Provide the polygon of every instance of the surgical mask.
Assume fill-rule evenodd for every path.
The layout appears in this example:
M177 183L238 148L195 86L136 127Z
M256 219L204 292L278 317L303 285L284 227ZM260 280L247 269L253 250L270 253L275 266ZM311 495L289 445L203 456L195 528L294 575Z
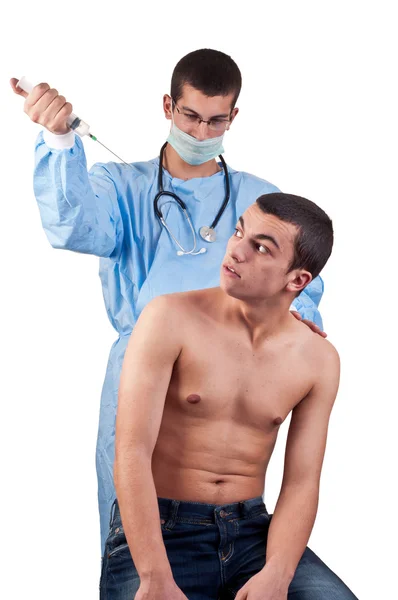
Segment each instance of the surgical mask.
M167 141L176 151L183 160L189 164L195 166L202 164L213 159L224 152L224 149L222 145L224 134L220 136L203 140L199 140L179 129L175 124L173 119L172 127Z

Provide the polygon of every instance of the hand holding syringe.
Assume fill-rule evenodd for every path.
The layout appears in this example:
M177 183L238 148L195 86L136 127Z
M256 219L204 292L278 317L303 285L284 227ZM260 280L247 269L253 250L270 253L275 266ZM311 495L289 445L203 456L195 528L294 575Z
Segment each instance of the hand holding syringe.
M98 140L95 136L90 133L90 127L87 123L83 121L72 112L73 108L71 103L67 102L64 96L60 96L57 90L52 88L45 82L35 86L23 76L19 81L14 78L10 80L11 85L15 93L22 96L26 99L24 110L33 122L37 123L43 126L52 133L60 135L65 134L73 130L81 136L87 135L93 140L99 143L120 160L124 163L128 165L127 163Z

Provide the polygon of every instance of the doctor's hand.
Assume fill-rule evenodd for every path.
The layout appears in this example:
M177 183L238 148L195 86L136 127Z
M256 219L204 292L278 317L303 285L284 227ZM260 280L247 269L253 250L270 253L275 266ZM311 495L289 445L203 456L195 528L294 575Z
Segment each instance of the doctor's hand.
M67 124L67 119L73 110L71 103L67 102L64 96L60 96L57 90L52 88L46 83L37 84L29 94L17 86L18 79L13 78L9 81L15 94L25 97L24 111L30 118L34 122L43 126L51 132L55 134L64 134L72 130Z
M297 319L301 321L305 324L314 332L320 335L321 337L326 338L327 334L320 329L316 324L311 321L307 319L302 319L302 318L299 312L295 311L290 311L293 316Z

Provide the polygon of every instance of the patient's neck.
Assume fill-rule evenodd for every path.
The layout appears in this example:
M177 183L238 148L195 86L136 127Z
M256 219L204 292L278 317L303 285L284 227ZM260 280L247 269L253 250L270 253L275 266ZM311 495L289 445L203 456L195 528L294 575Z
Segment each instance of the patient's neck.
M225 314L227 319L236 324L243 327L247 332L251 342L255 345L260 343L267 338L276 335L286 329L291 322L290 307L292 299L286 296L277 298L245 301L231 297L225 294Z

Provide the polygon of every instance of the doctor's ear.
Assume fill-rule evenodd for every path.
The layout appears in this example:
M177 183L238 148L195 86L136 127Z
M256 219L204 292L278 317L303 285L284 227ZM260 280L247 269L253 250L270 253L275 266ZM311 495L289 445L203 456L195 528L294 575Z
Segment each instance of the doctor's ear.
M235 107L231 112L230 123L227 128L227 131L235 118L239 111L239 108Z
M296 270L291 273L293 277L287 285L286 288L287 291L297 294L303 290L312 280L312 275L308 271L302 270Z
M167 94L165 94L163 98L163 108L166 119L172 119L172 101L171 97Z

